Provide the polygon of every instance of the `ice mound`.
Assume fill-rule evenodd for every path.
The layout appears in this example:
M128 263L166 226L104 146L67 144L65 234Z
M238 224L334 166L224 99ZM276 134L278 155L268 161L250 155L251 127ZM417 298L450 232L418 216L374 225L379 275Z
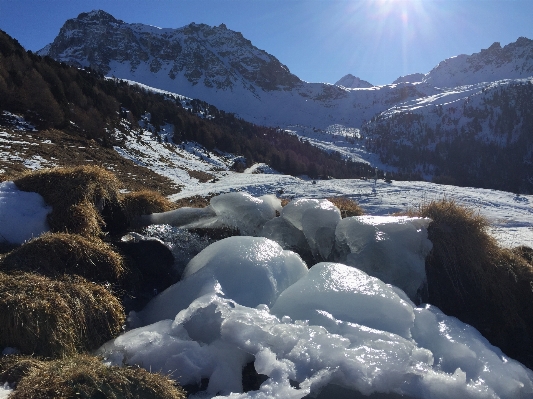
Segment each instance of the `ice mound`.
M183 207L171 211L149 214L151 215L142 215L140 218L139 224L144 226L165 224L177 227L187 228L202 227L209 226L215 223L217 219L216 214L211 207L199 208Z
M277 300L271 310L273 314L279 317L288 316L295 320L308 320L310 324L327 326L331 324L331 317L348 322L364 325L368 327L393 333L410 339L410 332L415 318L411 304L407 302L390 286L358 269L340 264L323 262L315 265L310 269L308 274L283 292Z
M261 235L275 240L286 249L293 248L298 249L298 251L306 252L307 246L314 259L318 259L325 260L329 259L335 242L335 229L337 224L341 219L341 215L339 210L333 203L328 200L306 199L298 199L292 201L284 207L280 214L280 218L272 220L266 224L262 231ZM301 238L304 237L305 241Z
M209 378L207 390L190 398L300 398L343 391L344 397L357 397L355 391L365 395L381 393L380 397L437 398L524 398L533 396L533 373L492 346L474 329L430 306L416 308L393 288L352 268L332 263L323 263L282 293L272 310L263 304L254 308L243 306L217 292L201 295L172 318L130 331L104 345L97 351L111 364L128 364L168 373L182 384L199 383L202 378ZM254 362L256 371L269 377L257 391L242 393L242 367L250 361ZM240 281L240 291L255 291L268 281L260 280L253 286L246 281ZM384 320L379 324L376 317L367 319L375 328L366 325L364 313L369 313L380 312ZM279 318L271 313L289 307L295 319L286 315ZM313 299L313 293L318 293L312 303L290 306L290 300L305 302ZM205 270L205 266L186 278L184 282ZM309 321L294 320L304 318L308 313L314 319ZM362 300L364 294L374 300ZM228 268L225 273L235 274ZM317 319L321 325L313 324ZM402 336L388 330L400 332Z
M425 259L432 247L432 243L427 239L427 228L431 220L426 218L399 217L385 216L358 216L343 219L338 224L336 230L336 261L355 267L387 283L392 284L402 289L413 300L417 300L417 292L425 283Z
M268 195L257 198L247 193L239 192L218 195L210 200L210 206L214 211L218 217L218 223L230 227L238 229L242 235L257 235L265 223L276 216L276 211L281 211L281 201L272 195Z
M43 233L49 231L49 227L47 221L47 216L52 210L51 206L47 206L42 196L34 192L27 192L19 190L13 181L5 181L0 184L0 242L8 242L12 244L20 244L34 237L37 237Z
M231 299L244 306L255 307L261 304L272 305L282 291L307 274L308 270L306 265L296 253L284 250L274 241L260 237L229 237L210 245L193 258L186 267L183 273L182 280L170 287L152 300L138 316L142 321L144 325L167 318L173 318L178 312L187 307L195 298L208 293L215 293ZM246 290L242 289L243 285L254 288Z

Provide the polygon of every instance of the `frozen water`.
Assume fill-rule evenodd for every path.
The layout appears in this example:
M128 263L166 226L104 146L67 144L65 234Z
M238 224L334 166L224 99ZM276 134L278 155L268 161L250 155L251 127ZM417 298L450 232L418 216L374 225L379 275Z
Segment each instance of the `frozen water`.
M218 195L210 200L210 205L217 215L219 224L238 229L242 235L250 235L254 236L258 234L266 222L276 216L276 211L281 211L281 201L272 195L267 195L257 198L247 193L239 192Z
M401 298L390 286L358 269L341 264L324 262L311 267L308 274L283 292L272 307L272 313L279 317L288 316L295 320L308 320L310 324L321 325L331 325L331 317L352 323L364 325L368 327L393 333L409 339L414 320L414 315L412 306Z
M170 211L141 216L140 225L161 224L168 224L173 226L186 228L203 227L218 227L223 226L238 229L241 235L257 235L265 223L276 216L276 211L281 211L281 201L272 195L267 195L257 198L249 194L240 192L236 192L217 195L212 198L208 207L202 208L193 208L185 207Z
M149 369L169 373L182 384L199 383L202 378L210 378L207 391L192 397L261 398L299 398L324 392L341 391L346 398L350 392L394 394L412 398L524 398L533 396L533 373L494 348L474 329L430 307L416 308L396 294L393 288L353 268L333 263L323 263L285 291L280 297L271 312L265 304L253 308L240 305L216 293L201 295L173 318L130 331L104 345L97 353L105 357L108 364L137 364ZM257 391L242 393L241 376L242 366L253 360L256 371L269 377ZM297 321L286 315L279 318L272 314L290 290L283 307L291 308L289 296L295 301L307 302L307 309L298 309L295 313L299 318L305 313L321 315L309 321ZM385 330L364 325L365 315L355 321L350 311L351 306L357 312L373 313L378 310L385 319L393 317L395 321L367 317L370 325L380 324ZM241 290L253 291L255 287L243 282ZM322 300L314 299L313 293L318 293ZM371 298L359 303L364 296ZM402 336L387 330L400 332ZM321 325L313 324L317 319Z
M301 254L308 249L308 244L304 233L283 217L278 217L273 219L272 219L265 224L260 235L267 238L274 240L286 250L292 250Z
M303 232L306 238L312 253L315 259L319 259L328 260L334 245L335 239L335 231L337 224L341 219L341 215L339 210L334 204L327 200L321 200L317 207L308 209L303 212L301 221Z
M10 181L0 183L0 242L8 242L14 244L20 244L49 230L47 222L47 215L51 212L52 208L46 205L44 199L38 193L21 191L16 186L14 182Z
M426 218L394 217L390 216L358 216L344 219L338 223L336 231L336 239L337 261L353 266L388 283L403 289L412 300L416 300L418 291L425 283L425 259L432 247L432 243L427 238L427 228L431 220Z
M264 227L261 235L272 239L279 243L283 248L295 250L299 253L305 253L310 252L315 260L326 260L330 257L335 241L335 229L337 224L341 219L341 214L337 207L331 202L327 200L307 199L298 199L292 201L283 208L279 218L267 222Z
M260 237L230 237L210 245L191 260L183 272L183 280L170 287L152 300L138 316L145 324L167 318L172 318L180 311L188 306L195 298L208 293L217 293L233 300L242 305L253 307L263 304L271 306L282 291L302 277L307 273L307 267L298 255L290 251L283 250L278 244L271 240ZM243 285L254 288L247 290L242 290Z
M199 208L183 207L175 210L159 213L155 213L148 215L142 215L140 218L139 223L144 226L156 224L168 224L177 227L188 228L209 226L217 220L216 214L211 207Z

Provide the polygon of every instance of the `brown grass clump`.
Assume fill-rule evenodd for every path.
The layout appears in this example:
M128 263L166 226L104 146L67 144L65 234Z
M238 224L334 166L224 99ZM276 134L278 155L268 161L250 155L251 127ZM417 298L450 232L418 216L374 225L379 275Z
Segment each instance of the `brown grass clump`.
M29 172L14 180L18 188L25 191L37 192L44 198L45 202L54 208L48 217L48 222L52 231L57 232L66 232L89 236L99 236L105 223L99 211L109 204L118 204L119 182L112 173L102 168L93 166L80 166L76 167L46 169Z
M77 355L72 357L48 361L32 361L33 364L23 363L24 372L19 378L15 391L10 395L11 399L83 398L90 399L182 399L186 397L185 392L171 380L162 374L152 373L140 368L130 367L106 366L99 358L88 355ZM19 357L0 362L0 371L5 368L8 374L14 368L20 368L18 364L29 360ZM4 368L2 363L8 363Z
M215 196L214 194L206 197L203 197L199 195L191 196L193 197L182 198L176 201L175 203L177 208L185 207L200 208L204 208L210 205L210 199Z
M130 222L142 215L148 215L148 214L164 212L178 208L178 205L172 202L162 195L156 192L148 190L143 190L141 191L124 194L121 200L122 205L126 218Z
M486 231L488 224L487 220L473 210L460 206L453 201L443 200L422 206L418 215L433 219L428 229L428 238L433 242L433 248L426 259L426 270L428 285L427 301L439 307L442 311L476 327L491 343L499 347L508 355L522 362L529 367L533 366L533 348L530 341L533 336L533 310L531 306L533 302L533 267L523 258L510 250L501 248L497 243Z
M64 274L80 275L94 282L109 283L118 283L125 272L123 259L111 246L98 239L90 239L76 234L56 233L47 233L26 243L7 254L0 264L0 270L9 271L20 271L33 272L52 277L58 277Z
M284 207L289 203L290 203L290 199L284 198L282 198L281 201L281 206Z
M0 336L0 347L16 347L23 353L52 357L72 354L79 351L94 350L120 333L125 319L123 308L119 301L103 287L79 277L65 276L55 281L47 277L28 273L19 273L11 275L0 273Z
M327 199L335 205L340 210L342 218L350 217L355 216L361 216L365 214L363 210L358 203L351 199L344 197L331 197Z
M10 385L16 387L17 383L33 368L42 369L43 363L41 360L27 356L9 355L0 357L0 384L5 384L6 382Z

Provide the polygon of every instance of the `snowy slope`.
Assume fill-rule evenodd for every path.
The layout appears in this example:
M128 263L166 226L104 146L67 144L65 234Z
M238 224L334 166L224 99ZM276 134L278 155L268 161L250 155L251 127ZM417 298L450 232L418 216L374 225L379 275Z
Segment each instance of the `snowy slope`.
M484 82L492 82L504 79L516 79L533 76L533 40L521 36L516 42L508 44L502 48L499 42L493 43L488 49L484 49L477 53L470 55L459 55L443 61L428 73L422 81L437 87L453 87L474 84Z

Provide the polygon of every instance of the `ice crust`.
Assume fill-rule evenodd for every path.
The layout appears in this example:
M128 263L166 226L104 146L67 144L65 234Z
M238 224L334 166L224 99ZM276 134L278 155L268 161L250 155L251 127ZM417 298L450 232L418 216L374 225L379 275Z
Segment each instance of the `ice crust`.
M282 293L270 311L278 317L288 316L295 320L307 320L314 325L322 325L326 327L331 324L332 318L362 325L396 334L409 339L414 321L413 306L400 297L390 286L358 269L341 264L324 262L315 265L310 269L309 273Z
M210 378L207 390L191 398L296 398L337 392L339 398L355 396L355 391L365 395L376 393L403 395L408 398L513 398L533 396L533 373L492 346L474 329L430 306L416 307L397 289L346 265L324 262L313 267L292 285L286 287L272 307L263 304L253 307L243 306L227 296L222 288L199 294L189 305L169 318L129 331L101 347L97 352L110 364L138 364L145 368L169 373L182 384L199 383L202 378ZM220 260L216 265L202 267L160 295L173 290L176 298L188 293L187 283L202 273L210 273L213 280L225 273L239 284L241 292L255 292L272 285L261 269L268 266L253 267L249 276L256 275L254 284L241 280L239 273ZM257 391L242 393L242 367L250 361L254 362L256 371L269 377ZM151 301L159 306L171 306L171 300L162 301L157 298ZM226 240L226 251L233 242Z
M292 201L284 207L278 219L272 220L265 225L260 235L276 240L284 249L293 249L304 252L308 249L314 259L325 260L329 260L335 241L335 231L337 223L341 220L341 215L339 210L333 203L328 200L306 199L297 199Z
M0 183L0 242L8 242L12 244L21 244L34 237L37 237L43 233L49 231L49 227L47 221L47 215L51 212L52 208L46 204L42 196L34 192L25 192L18 189L14 182L10 181Z

